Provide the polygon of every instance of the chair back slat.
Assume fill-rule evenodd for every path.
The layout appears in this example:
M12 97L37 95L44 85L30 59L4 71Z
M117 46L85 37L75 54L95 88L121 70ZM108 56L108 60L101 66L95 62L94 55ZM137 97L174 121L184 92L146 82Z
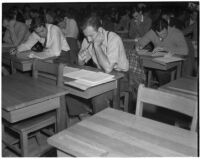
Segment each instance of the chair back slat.
M57 63L51 63L49 62L36 59L35 59L33 63L33 71L32 73L34 78L44 78L44 79L56 81L57 86L62 86L63 84L63 74L64 64L60 63L59 64Z
M196 101L193 99L186 98L178 95L172 94L155 89L147 88L143 85L140 85L138 91L137 101L136 110L136 115L142 116L143 107L143 103L147 103L151 104L168 109L184 114L192 117L193 119L192 118L191 130L194 129L195 129L197 122L197 101Z

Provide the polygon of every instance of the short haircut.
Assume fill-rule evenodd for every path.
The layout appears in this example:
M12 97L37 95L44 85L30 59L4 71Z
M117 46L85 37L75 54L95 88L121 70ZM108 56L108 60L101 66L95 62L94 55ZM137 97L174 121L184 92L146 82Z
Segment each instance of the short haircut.
M39 15L41 16L33 18L30 26L30 30L33 31L38 27L44 26L45 27L46 22L44 16Z
M56 16L54 20L54 24L57 25L64 20L65 16L62 12L61 14Z
M99 30L97 29L101 26L101 22L99 17L95 15L91 15L87 17L82 21L81 25L81 29L84 30L87 28L85 27L92 26L95 30Z
M167 21L161 18L159 18L152 27L152 30L155 31L159 32L163 30L163 29L167 29L168 28L168 24Z
M15 19L17 15L14 11L13 9L12 11L4 12L3 14L3 18L2 16L3 20L8 20L9 21Z

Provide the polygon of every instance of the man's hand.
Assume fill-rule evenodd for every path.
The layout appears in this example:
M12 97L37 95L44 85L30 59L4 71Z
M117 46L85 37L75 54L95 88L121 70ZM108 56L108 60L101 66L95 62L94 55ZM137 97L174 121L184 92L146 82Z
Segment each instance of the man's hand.
M9 54L12 55L16 55L18 52L16 48L12 48L11 50L10 48Z
M89 53L88 49L83 49L82 51L81 49L78 55L80 60L85 61L83 62L87 62L91 57L90 53Z
M94 40L94 46L101 46L101 45L104 40L104 36L100 33L99 32Z
M154 48L155 49L151 52L154 54L158 52L164 52L168 53L169 52L165 49L161 47L158 47Z

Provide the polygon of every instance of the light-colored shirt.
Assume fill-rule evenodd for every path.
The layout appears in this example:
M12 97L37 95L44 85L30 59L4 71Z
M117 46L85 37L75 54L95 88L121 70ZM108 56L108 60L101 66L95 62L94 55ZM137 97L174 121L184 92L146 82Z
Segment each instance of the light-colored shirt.
M67 18L65 19L66 23L66 28L62 28L62 31L65 37L71 37L77 39L78 37L79 31L76 21L73 19L69 19Z
M168 51L169 51L174 54L181 55L187 55L188 53L188 47L185 39L183 33L179 30L175 28L168 27L168 33L166 38L162 40L159 38L153 30L151 30L144 35L139 41L139 45L143 48L145 46L150 42L152 42L155 48L156 47L160 47L164 48Z
M17 21L14 29L17 39L21 41L19 43L18 45L26 41L28 38L30 34L29 29L25 23L18 22ZM7 29L4 35L3 40L3 41L9 44L13 44L14 46L14 44L11 37L10 33Z
M113 32L109 32L100 27L98 31L102 33L104 37L104 41L102 43L101 47L103 52L104 52L108 59L111 64L114 64L114 69L118 71L128 71L129 67L129 63L127 59L125 51L122 40L121 39L117 34ZM92 59L99 69L101 69L101 68L98 62L93 45L89 45L88 41L85 38L82 43L81 50L86 48L89 46L88 50L90 54Z
M56 26L51 24L46 24L47 32L46 50L44 51L46 51L50 54L55 56L59 56L61 52L61 50L65 51L69 51L70 49L70 48L63 34L60 29ZM17 48L19 52L29 50L39 41L40 42L43 44L44 44L45 40L46 39L39 36L39 35L34 32L29 36L29 37L27 41L19 46Z

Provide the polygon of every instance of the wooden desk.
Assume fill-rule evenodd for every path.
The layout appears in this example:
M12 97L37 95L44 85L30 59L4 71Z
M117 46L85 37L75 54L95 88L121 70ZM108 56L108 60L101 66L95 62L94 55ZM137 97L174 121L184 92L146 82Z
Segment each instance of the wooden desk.
M30 71L32 70L33 59L31 58L19 58L13 55L10 55L9 52L9 48L2 48L2 63L6 65L10 66L11 70L11 73L15 73L17 69L23 72ZM44 59L45 60L51 60L56 58L57 57L53 57Z
M11 67L11 72L14 73L16 72L16 68L17 69L23 72L32 70L33 59L20 59L15 56L11 55L7 52L4 52L3 50L2 55L2 63Z
M71 94L84 98L88 99L104 93L108 91L114 90L113 93L114 100L113 98L114 104L114 108L119 109L120 107L120 79L124 77L125 76L121 73L113 71L114 72L110 73L114 75L116 80L109 82L105 83L95 86L92 87L86 90L82 90L68 85L65 85L65 87L69 92ZM67 64L69 65L67 66L74 67L89 70L98 72L99 71L101 70L94 68L86 66L80 66ZM66 77L64 77L64 80L68 81L72 79L70 79Z
M109 108L107 108L91 117L82 121L67 129L49 138L48 138L47 142L51 145L57 148L57 152L59 157L64 156L91 157L105 156L112 157L154 157L159 156L170 157L181 156L179 157L188 156L197 156L197 133L187 130L155 121L149 119L136 116L132 114Z
M165 71L173 69L171 72L171 81L174 80L176 79L174 78L179 78L181 75L181 68L182 62L180 61L175 62L171 63L169 63L165 65L160 64L152 60L155 57L143 56L139 56L142 58L143 62L143 63L144 68L150 69L148 75L147 81L148 87L150 86L150 82L152 77L152 73L151 69L161 70ZM176 70L174 69L172 68L176 68Z
M183 77L181 78L180 78L167 84L160 87L158 88L161 90L166 92L170 92L176 94L189 98L191 98L197 100L197 90L198 92L197 88L198 84L197 86L197 78L195 77Z
M63 123L65 123L66 105L61 105L60 102L60 97L63 96L68 93L68 91L64 89L56 87L56 86L48 84L24 75L18 73L8 76L4 76L2 79L2 117L6 120L11 123L14 123L33 116L56 109L57 109L57 118L58 130L62 130L67 126Z

